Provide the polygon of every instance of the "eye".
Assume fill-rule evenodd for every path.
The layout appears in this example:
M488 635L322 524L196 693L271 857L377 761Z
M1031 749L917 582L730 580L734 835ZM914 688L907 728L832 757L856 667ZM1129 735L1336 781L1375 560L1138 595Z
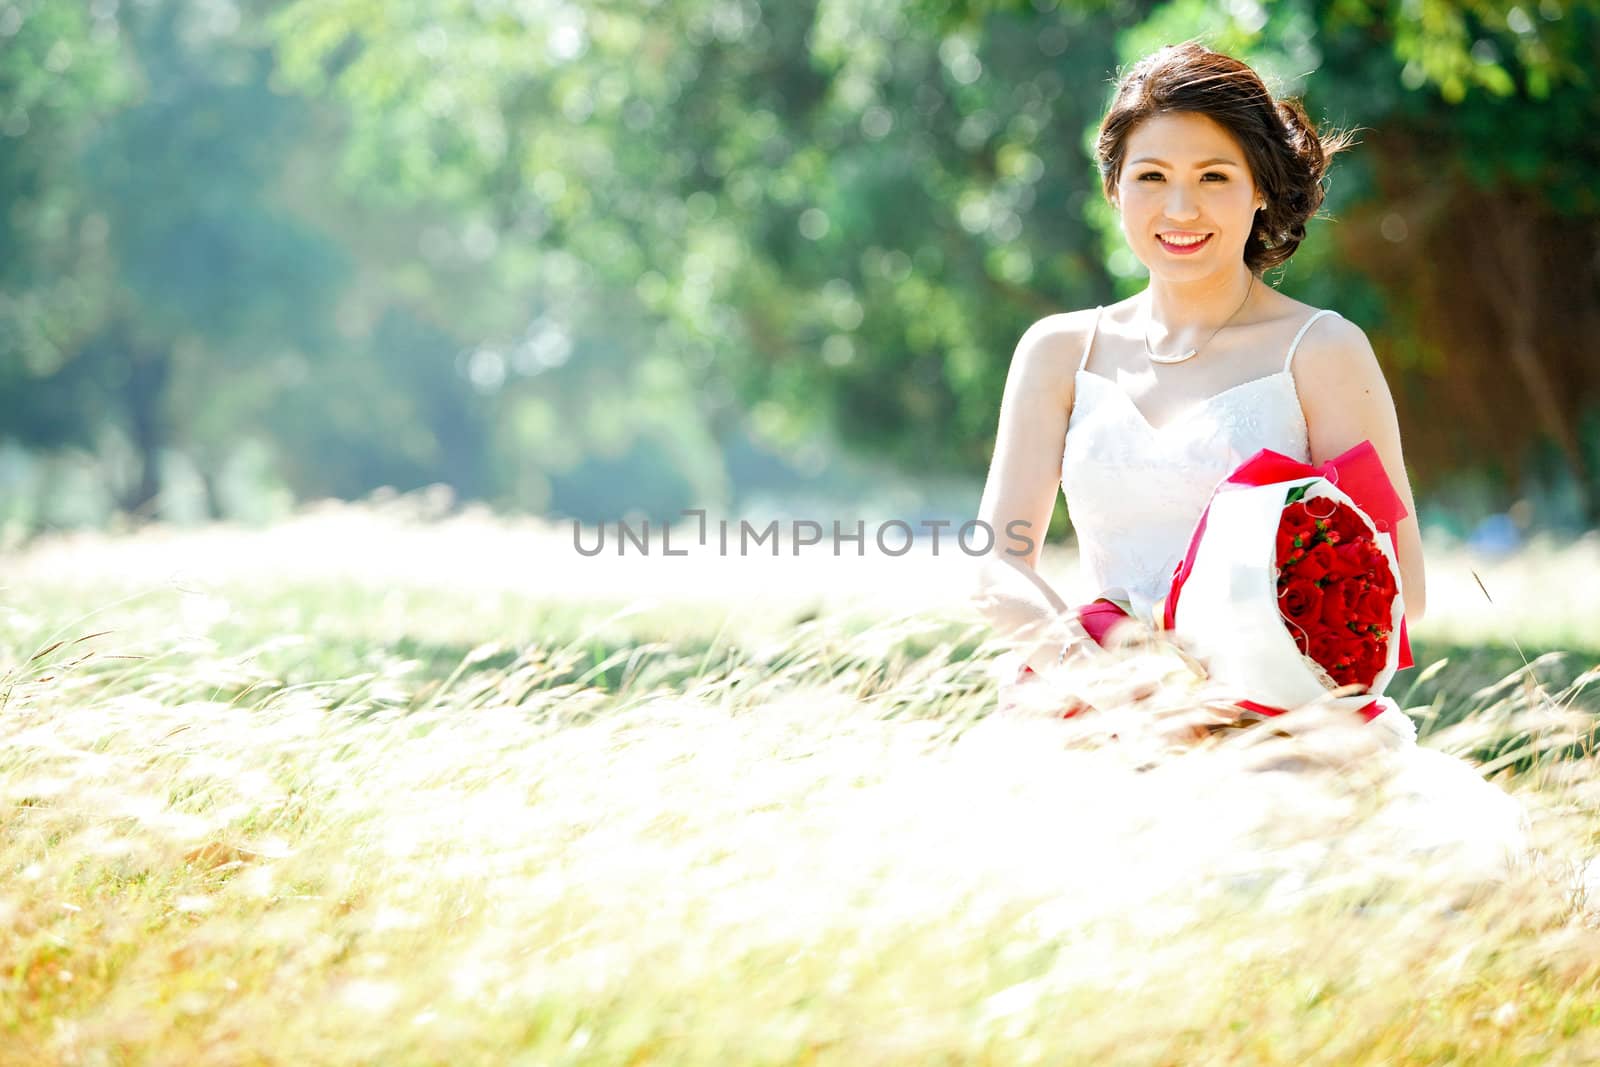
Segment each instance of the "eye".
M1161 178L1164 176L1159 172L1147 172L1138 176L1137 180L1142 181L1148 178ZM1218 172L1207 172L1202 178L1216 178L1224 182L1228 180L1227 176Z

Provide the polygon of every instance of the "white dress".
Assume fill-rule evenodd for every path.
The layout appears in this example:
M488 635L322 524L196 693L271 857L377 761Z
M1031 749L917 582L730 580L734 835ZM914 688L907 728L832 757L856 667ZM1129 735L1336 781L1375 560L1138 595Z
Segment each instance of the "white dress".
M1153 426L1113 380L1088 370L1101 312L1099 308L1075 378L1075 400L1063 451L1062 483L1079 546L1083 599L1101 595L1127 603L1134 614L1146 620L1167 591L1197 521L1216 486L1238 464L1265 447L1309 463L1309 433L1291 370L1294 354L1308 327L1331 309L1315 311L1294 336L1279 371L1229 387L1167 425ZM1383 823L1398 845L1409 850L1464 844L1488 870L1525 846L1528 826L1522 806L1460 759L1415 744L1415 726L1391 700L1381 718L1395 736L1388 739L1396 770L1390 783L1393 798Z
M1305 462L1310 462L1309 435L1291 370L1295 350L1312 321L1333 311L1324 309L1311 316L1296 334L1279 372L1243 382L1215 395L1170 423L1155 428L1114 381L1087 370L1101 311L1099 307L1075 380L1075 400L1064 445L1062 484L1079 547L1081 576L1086 590L1129 602L1136 617L1149 620L1153 605L1165 595L1197 521L1218 481L1264 447Z

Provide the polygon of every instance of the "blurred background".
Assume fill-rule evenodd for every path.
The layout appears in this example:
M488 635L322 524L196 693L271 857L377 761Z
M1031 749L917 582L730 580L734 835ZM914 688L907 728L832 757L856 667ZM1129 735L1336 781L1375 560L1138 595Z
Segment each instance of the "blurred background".
M1423 521L1436 533L1496 552L1538 533L1569 537L1600 525L1600 97L1600 0L1226 0L990 0L433 0L423 5L350 0L0 0L0 530L10 546L44 530L143 522L273 521L305 500L437 487L502 512L592 521L674 517L686 506L736 513L892 504L900 517L974 515L1014 342L1038 316L1122 298L1145 284L1099 191L1089 147L1119 68L1160 45L1196 36L1255 65L1275 92L1302 96L1314 121L1361 132L1330 174L1327 205L1295 259L1268 279L1302 301L1336 308L1371 335L1395 390Z

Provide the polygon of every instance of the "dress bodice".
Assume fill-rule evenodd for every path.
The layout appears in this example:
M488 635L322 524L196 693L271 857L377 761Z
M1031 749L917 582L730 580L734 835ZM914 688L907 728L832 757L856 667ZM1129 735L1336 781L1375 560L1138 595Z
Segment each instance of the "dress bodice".
M1084 599L1101 596L1126 602L1136 616L1149 620L1153 606L1166 595L1174 571L1217 483L1263 447L1309 463L1309 433L1291 371L1294 352L1309 325L1332 309L1321 309L1307 319L1291 343L1281 371L1227 388L1175 420L1156 428L1112 380L1086 369L1102 311L1099 306L1075 380L1075 397L1064 445L1061 481L1079 548Z

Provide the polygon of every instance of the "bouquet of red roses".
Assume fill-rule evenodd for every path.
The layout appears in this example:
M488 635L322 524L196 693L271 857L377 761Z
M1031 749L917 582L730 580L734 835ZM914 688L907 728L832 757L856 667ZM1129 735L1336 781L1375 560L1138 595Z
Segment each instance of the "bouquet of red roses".
M1318 468L1264 449L1221 482L1192 534L1187 554L1178 565L1164 607L1164 627L1184 638L1204 662L1211 677L1241 694L1240 708L1267 716L1327 698L1343 687L1357 687L1357 694L1330 698L1374 719L1392 702L1376 700L1397 669L1411 665L1392 530L1406 513L1370 442L1365 442Z
M1278 608L1300 653L1326 672L1337 685L1358 685L1369 689L1386 666L1399 587L1386 555L1376 543L1370 524L1351 506L1324 498L1305 499L1303 487L1291 490L1279 524L1276 546Z

